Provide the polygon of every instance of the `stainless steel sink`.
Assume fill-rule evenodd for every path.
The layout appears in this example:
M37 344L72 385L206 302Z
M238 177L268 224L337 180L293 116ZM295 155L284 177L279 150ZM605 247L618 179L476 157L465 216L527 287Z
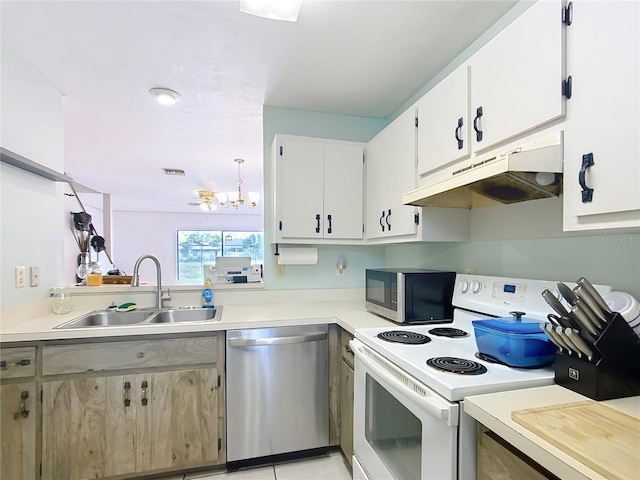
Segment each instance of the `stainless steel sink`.
M220 306L213 309L197 308L182 309L178 308L144 308L126 312L119 312L115 310L96 310L74 319L54 327L56 329L136 325L167 323L177 323L200 322L204 321L213 322L221 320L222 307Z
M146 320L145 323L180 323L189 322L212 321L216 321L220 320L221 314L221 307L215 308L182 309L161 310L152 317Z
M110 326L117 326L138 324L157 313L156 309L150 310L140 309L126 312L119 312L115 310L103 310L93 311L80 317L64 323L55 327L56 329L71 328L97 327Z

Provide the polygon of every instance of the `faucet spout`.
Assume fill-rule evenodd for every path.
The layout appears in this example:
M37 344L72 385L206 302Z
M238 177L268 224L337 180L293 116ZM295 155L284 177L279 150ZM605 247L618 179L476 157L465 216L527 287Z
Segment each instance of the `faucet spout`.
M148 259L152 260L156 267L157 282L156 295L156 308L163 308L162 304L163 300L170 300L170 298L163 298L162 293L161 267L160 263L156 257L150 254L146 254L139 257L136 261L134 266L131 284L132 287L139 287L139 267L143 260Z

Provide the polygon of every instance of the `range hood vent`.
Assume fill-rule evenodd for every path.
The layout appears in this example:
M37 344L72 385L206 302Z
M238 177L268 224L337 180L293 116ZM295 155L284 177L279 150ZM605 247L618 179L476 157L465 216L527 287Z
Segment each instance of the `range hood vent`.
M563 131L541 138L501 154L480 160L476 157L451 173L448 177L436 182L425 185L403 195L403 205L461 208L476 208L500 204L509 204L525 201L559 196L562 188L563 144Z

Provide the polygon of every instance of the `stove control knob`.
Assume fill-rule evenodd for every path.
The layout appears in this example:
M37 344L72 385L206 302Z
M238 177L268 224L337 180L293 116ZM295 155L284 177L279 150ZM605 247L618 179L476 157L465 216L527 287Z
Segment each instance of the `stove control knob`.
M466 280L462 280L459 285L460 287L460 289L463 294L468 292L469 286L469 282Z
M471 289L474 294L476 294L481 290L481 286L482 286L480 282L476 280L475 280L471 282Z

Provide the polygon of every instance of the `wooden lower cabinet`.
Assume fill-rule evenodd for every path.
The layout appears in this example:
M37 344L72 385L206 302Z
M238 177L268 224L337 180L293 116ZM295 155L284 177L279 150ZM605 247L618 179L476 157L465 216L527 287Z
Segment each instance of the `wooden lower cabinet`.
M22 383L5 384L0 387L0 414L1 436L0 479L36 479L36 454L37 404L36 383L32 381Z
M344 455L350 464L352 463L353 451L353 428L354 388L354 369L343 360L341 364L340 398L341 426L340 446Z
M520 480L524 479L531 480L541 480L546 479L557 480L556 476L509 444L496 434L478 423L477 446L477 480Z

